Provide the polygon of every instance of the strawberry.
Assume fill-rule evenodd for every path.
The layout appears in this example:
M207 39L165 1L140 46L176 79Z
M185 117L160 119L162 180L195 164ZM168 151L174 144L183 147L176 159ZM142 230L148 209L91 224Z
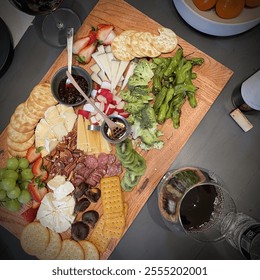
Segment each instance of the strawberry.
M78 62L86 64L87 63L91 60L91 56L94 51L96 50L96 46L97 46L96 42L93 43L87 46L79 52L78 56L77 58Z
M90 39L88 45L90 45L94 43L96 43L97 39L97 32L95 30L91 30L88 34L88 36Z
M112 42L116 36L115 32L112 30L108 35L104 41L103 40L103 45L108 46L106 45L111 45L112 43Z
M114 28L114 26L109 24L100 24L96 27L98 28L97 35L97 40L98 40L100 44L104 44L103 43Z
M33 209L39 208L40 204L40 202L33 200L32 199L32 204L31 208L35 208Z
M44 186L39 185L35 182L31 182L28 186L28 189L32 197L32 199L36 201L37 202L41 202L42 199L47 192L47 188Z
M85 37L80 38L76 40L73 44L73 46L72 50L73 54L77 54L81 51L80 50L87 46L90 40L90 37L89 36L85 36Z
M44 181L48 178L48 174L46 170L43 167L43 160L41 157L39 158L35 161L34 162L32 166L32 172L34 175L36 177L42 181Z
M30 164L31 163L35 161L40 158L41 158L41 153L40 153L42 149L42 147L37 148L34 146L31 147L27 150L26 157Z
M36 217L38 209L39 208L29 208L22 213L21 214L21 215L26 221L30 223L34 221Z

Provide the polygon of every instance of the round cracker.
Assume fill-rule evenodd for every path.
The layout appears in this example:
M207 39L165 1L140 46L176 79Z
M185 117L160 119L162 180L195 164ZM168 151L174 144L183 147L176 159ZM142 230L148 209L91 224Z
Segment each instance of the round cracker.
M35 86L31 92L30 96L32 96L32 97L37 103L38 104L43 107L49 107L57 104L57 101L53 96L51 92L51 87L50 83L46 83L39 84Z
M84 259L87 260L98 260L99 258L99 253L97 248L94 244L89 241L85 240L81 240L83 241L79 241L79 243L82 247L84 251Z
M7 134L9 138L13 141L20 143L22 143L28 141L34 134L34 129L25 133L23 133L19 132L13 128L11 124L9 124L7 128Z
M152 42L153 46L159 51L162 53L166 53L171 52L176 48L178 41L176 34L171 30L172 29L162 27L158 29L158 30L160 34L159 36L155 36Z
M62 240L60 234L57 233L49 229L50 239L49 243L46 249L40 254L36 256L38 259L43 260L54 260L59 254L61 250L62 244Z
M29 117L24 113L24 109L25 103L20 103L22 104L18 105L10 119L10 123L15 130L19 132L24 133L28 132L34 129L36 125L37 121L36 120Z
M150 57L156 57L160 55L162 53L156 49L152 44L152 43L154 36L149 32L143 32L141 36L138 37L138 48L140 52L145 54L145 56Z
M144 53L140 51L139 46L139 39L142 35L143 32L137 32L131 36L131 43L132 49L137 55L137 57L145 57L145 54Z
M22 143L13 141L13 140L8 137L7 138L7 143L8 147L15 151L21 152L26 151L34 144L34 140L35 138L34 133L31 138L30 138L26 141Z
M120 35L116 37L115 37L111 45L111 48L114 55L117 59L124 61L129 61L133 59L135 57L129 52L130 38L129 36Z
M8 148L9 157L19 157L21 158L26 156L27 152L28 151L23 151L21 152L13 150L9 147Z
M37 118L40 119L44 117L45 108L42 107L37 104L36 105L33 99L29 97L26 101L25 104L25 105L30 112Z
M67 239L66 239L62 241L62 244L60 252L56 258L58 260L83 260L84 258L84 251L81 245L77 242L73 240Z
M35 256L40 254L44 252L46 249L49 243L50 238L49 231L46 227L42 226L39 222L33 222L28 224L24 227L24 228L21 235L21 245L24 251L29 254Z

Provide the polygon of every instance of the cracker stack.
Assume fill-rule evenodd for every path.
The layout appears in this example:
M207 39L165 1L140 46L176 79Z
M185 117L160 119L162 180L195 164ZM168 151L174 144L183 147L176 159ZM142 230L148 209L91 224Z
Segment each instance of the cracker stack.
M43 83L35 86L31 92L28 98L25 102L18 105L15 111L11 117L10 122L7 128L7 143L9 156L13 156L24 157L27 151L34 143L34 130L39 120L44 116L44 112L51 106L57 104L56 99L52 96L50 84L48 83Z
M149 32L140 32L133 30L128 30L124 31L118 36L113 40L111 47L113 53L115 57L119 60L128 61L133 59L136 57L140 58L143 57L157 57L163 53L167 53L171 52L176 48L178 40L176 35L171 29L163 27L158 28L159 35L156 35Z

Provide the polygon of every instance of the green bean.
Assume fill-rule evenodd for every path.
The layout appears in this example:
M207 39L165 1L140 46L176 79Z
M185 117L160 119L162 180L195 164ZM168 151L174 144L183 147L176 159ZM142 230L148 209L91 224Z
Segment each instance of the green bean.
M161 90L156 96L156 98L153 106L155 113L157 113L165 98L167 91L167 89L164 85L164 88L163 86Z
M176 53L171 59L169 64L163 75L165 79L167 79L173 74L176 69L176 68L178 65L178 64L183 56L183 49L181 48L179 48Z

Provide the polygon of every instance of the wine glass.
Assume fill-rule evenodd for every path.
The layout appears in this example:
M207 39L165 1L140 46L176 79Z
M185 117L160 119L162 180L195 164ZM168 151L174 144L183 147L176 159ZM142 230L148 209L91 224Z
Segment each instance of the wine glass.
M222 180L213 172L201 168L191 167L185 167L183 168L167 172L161 181L158 187L158 204L164 222L170 230L184 233L198 241L205 242L213 242L221 240L225 238L225 234L221 230L221 223L226 215L233 212L236 213L236 207L233 200L227 191L223 186Z
M74 11L67 8L59 8L63 1L64 0L10 0L8 1L18 9L28 14L37 16L38 15L46 15L43 21L42 26L42 35L46 42L53 46L62 47L66 46L66 31L68 27L73 27L75 31L80 27L81 23L79 18Z

